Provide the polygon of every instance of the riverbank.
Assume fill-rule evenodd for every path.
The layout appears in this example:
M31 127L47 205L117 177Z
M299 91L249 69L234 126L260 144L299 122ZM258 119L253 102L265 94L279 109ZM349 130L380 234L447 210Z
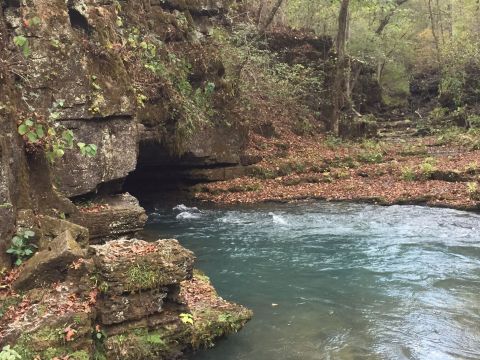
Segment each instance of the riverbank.
M473 211L480 211L480 192L478 186L480 171L479 131L454 129L440 130L434 135L426 137L393 138L357 141L345 141L324 135L298 136L286 129L280 129L277 137L267 138L252 133L248 151L249 157L262 159L248 169L248 176L225 181L204 184L196 188L195 197L200 200L223 204L253 203L271 201L291 201L305 199L320 199L330 201L354 201L375 203L383 205L404 204L417 204Z

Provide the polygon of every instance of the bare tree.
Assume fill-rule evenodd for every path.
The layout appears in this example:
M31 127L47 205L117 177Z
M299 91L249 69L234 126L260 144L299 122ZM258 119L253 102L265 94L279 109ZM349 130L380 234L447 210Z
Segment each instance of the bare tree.
M265 32L267 29L271 24L275 17L275 16L283 3L284 0L277 0L277 1L274 5L266 20L260 27L260 32Z
M261 1L258 8L256 16L256 25L259 26L261 19L262 12L265 5L266 0L261 0Z
M378 36L379 35L383 32L384 28L388 25L392 17L400 6L407 2L409 0L396 0L395 5L395 7L386 14L380 22L380 23L375 32Z
M437 59L439 66L441 63L441 57L439 41L436 29L436 20L434 16L432 5L432 0L428 0L427 4L428 2L429 19L430 17L432 35L434 39L434 44L436 49Z
M346 68L348 64L346 53L346 49L348 26L348 16L350 0L342 0L338 20L338 29L336 41L337 58L335 75L333 84L332 99L332 113L330 126L331 130L335 135L339 135L339 128L342 108L344 104L344 87L346 80Z

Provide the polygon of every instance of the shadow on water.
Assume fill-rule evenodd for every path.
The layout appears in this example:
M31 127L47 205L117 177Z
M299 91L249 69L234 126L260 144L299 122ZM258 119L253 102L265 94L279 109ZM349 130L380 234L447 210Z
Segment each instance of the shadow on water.
M378 207L374 205L318 203L303 203L292 205L261 205L254 207L197 209L185 207L158 209L152 212L146 231L150 237L176 237L185 246L194 251L198 257L197 266L209 275L223 298L244 304L254 310L254 319L240 333L219 342L216 348L193 355L192 359L199 360L342 359L480 359L480 216L453 210L406 206Z

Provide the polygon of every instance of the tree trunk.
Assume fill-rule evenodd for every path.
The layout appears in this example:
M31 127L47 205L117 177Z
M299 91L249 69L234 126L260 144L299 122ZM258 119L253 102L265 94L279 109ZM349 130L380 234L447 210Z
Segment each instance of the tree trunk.
M346 46L348 26L348 9L350 0L342 0L338 20L338 29L336 43L337 56L335 76L334 78L332 96L332 114L330 126L331 130L335 135L339 135L339 128L342 108L344 104L344 87L346 75Z
M262 0L259 5L256 16L256 25L259 26L261 19L262 12L265 5L265 1L267 0Z
M440 31L442 41L442 45L445 45L445 38L443 21L442 10L440 5L439 0L436 0L436 4L438 17L438 20Z
M277 0L270 13L266 20L260 28L260 32L265 32L270 25L274 19L276 14L280 8L284 0Z
M441 63L441 57L439 41L436 30L436 25L435 18L433 13L432 4L432 0L428 0L428 5L429 15L431 23L431 27L432 35L434 39L435 49L436 47L437 58L438 64L440 67Z
M399 7L408 1L409 0L396 0L395 5L395 6L380 22L380 23L375 32L377 35L381 35L384 29L389 23L392 17L395 13L398 8Z

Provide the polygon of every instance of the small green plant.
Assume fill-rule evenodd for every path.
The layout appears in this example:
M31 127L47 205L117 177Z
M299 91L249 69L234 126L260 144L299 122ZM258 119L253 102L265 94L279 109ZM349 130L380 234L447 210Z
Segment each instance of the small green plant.
M473 115L469 115L467 119L467 124L472 128L476 128L476 129L480 128L480 115L472 114Z
M194 324L193 315L189 313L181 313L179 316L182 323L187 324L193 325Z
M35 122L30 118L28 118L21 123L18 128L18 133L23 136L26 136L30 143L36 143L40 140L45 137L45 129L43 125Z
M17 352L10 347L10 345L7 345L3 347L1 352L0 353L0 360L20 360L23 358Z
M357 158L360 162L369 163L379 163L383 162L383 155L381 152L375 151L367 151L360 153L357 157Z
M99 343L103 343L107 338L107 334L102 330L100 325L97 324L94 329L93 334L93 338L95 342Z
M159 279L158 272L154 269L145 264L135 264L130 267L127 273L128 284L129 290L152 288L158 283Z
M406 167L402 169L401 176L402 180L409 181L414 181L416 180L416 176L415 173L412 168L408 167Z
M477 182L468 182L467 185L467 192L472 200L480 200L480 193L479 189L478 184Z
M343 142L341 138L330 135L326 137L326 138L324 141L325 145L330 149L335 149L342 145Z
M476 174L479 169L479 166L477 162L470 162L465 168L465 172L472 175Z
M422 164L420 166L420 170L423 178L428 179L432 178L432 174L436 171L436 163L435 159L431 158L426 158Z
M31 54L31 50L30 48L28 39L24 36L20 35L13 37L13 41L16 46L20 48L25 58L28 58Z
M22 231L18 231L16 235L12 239L10 248L8 248L6 252L10 254L16 258L15 265L20 266L23 262L23 261L27 259L35 253L37 246L28 242L36 235L32 230L24 230Z
M93 144L87 144L80 142L77 143L78 148L79 146L80 152L83 156L92 157L96 156L97 152L97 146Z

